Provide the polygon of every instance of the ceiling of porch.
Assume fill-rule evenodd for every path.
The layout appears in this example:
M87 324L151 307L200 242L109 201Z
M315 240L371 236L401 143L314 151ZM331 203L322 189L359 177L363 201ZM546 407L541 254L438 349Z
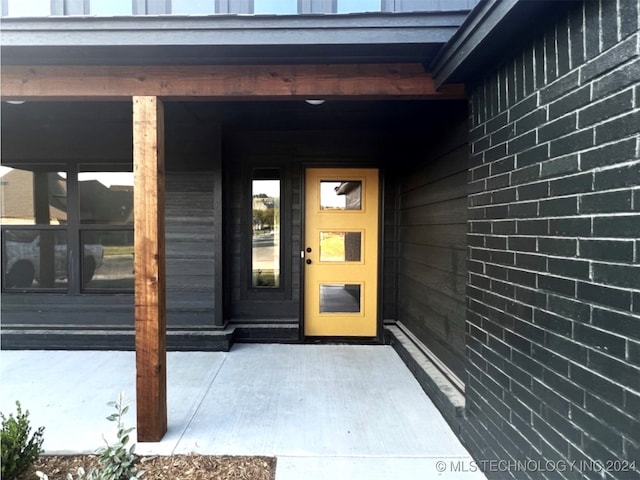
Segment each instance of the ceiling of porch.
M407 132L425 137L464 115L467 107L466 100L443 100L327 101L320 105L309 105L306 101L283 101L185 102L166 102L165 107L165 127L167 142L176 145L182 142L204 141L213 129L220 127L223 134L238 131L381 131L401 134ZM15 105L3 102L1 107L2 163L17 161L68 160L88 161L95 160L131 161L132 152L132 108L130 102L31 102Z

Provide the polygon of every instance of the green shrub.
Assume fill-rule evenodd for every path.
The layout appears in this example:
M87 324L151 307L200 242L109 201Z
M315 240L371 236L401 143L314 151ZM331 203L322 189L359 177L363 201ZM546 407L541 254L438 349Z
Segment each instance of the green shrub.
M20 403L16 401L16 414L15 418L12 413L7 417L1 413L2 427L0 443L1 463L1 477L5 480L12 480L25 471L38 459L39 455L43 452L42 448L44 427L41 427L30 437L31 430L28 411L22 412Z
M124 394L120 393L118 400L114 402L109 402L108 405L114 408L116 412L106 417L108 421L117 422L117 441L110 445L103 436L106 446L97 450L98 460L98 465L87 472L81 467L77 469L75 477L72 473L67 473L67 480L137 480L143 475L144 471L136 471L137 456L134 452L135 444L128 447L130 435L134 428L124 428L123 417L129 410L129 405L124 403ZM48 476L39 470L36 474L40 480L48 480Z
M121 392L117 401L108 403L109 406L114 407L116 412L105 418L109 421L116 422L117 426L117 441L111 445L105 440L106 446L101 448L97 451L99 458L99 468L91 471L89 475L91 479L102 480L126 480L138 478L143 472L135 473L137 457L134 452L135 448L135 444L128 447L130 434L135 428L124 428L123 417L129 410L129 405L124 403L124 394Z

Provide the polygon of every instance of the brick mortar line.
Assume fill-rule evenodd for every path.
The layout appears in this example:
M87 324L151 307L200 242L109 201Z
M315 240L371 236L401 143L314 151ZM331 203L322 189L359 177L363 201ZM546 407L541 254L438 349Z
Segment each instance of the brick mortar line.
M500 326L504 332L508 332L526 340L533 347L537 347L546 350L568 362L568 368L572 365L587 370L591 373L600 377L608 382L620 387L624 390L628 390L635 393L640 394L640 392L609 377L586 365L581 364L576 360L547 346L541 344L532 339L525 337L522 333L506 327ZM640 365L628 363L626 360L599 349L592 345L585 344L574 338L568 338L532 322L523 321L530 325L535 326L547 333L562 337L590 351L604 355L609 359L623 363L640 372ZM570 376L570 372L565 376L559 373L529 354L520 350L516 347L508 344L506 340L497 336L491 332L477 325L471 324L477 329L503 343L509 348L511 352L515 351L525 356L542 368L550 371L574 383L576 382ZM482 347L490 350L503 359L507 359L513 363L512 356L506 357L490 347L487 343L483 343ZM511 377L505 372L496 366L494 367L510 379L520 384L515 378ZM538 378L517 365L516 366L528 374L532 378ZM473 312L482 319L491 320L477 312ZM577 385L578 387L587 391L588 387ZM611 403L607 399L601 399L607 403ZM595 396L598 395L594 392L589 392ZM568 399L570 403L574 404L576 403ZM593 328L591 324L586 325ZM575 323L579 322L568 320Z
M561 116L549 120L549 112L547 109L547 118L545 122L531 129L516 135L504 141L494 144L490 142L492 135L505 128L511 125L515 127L518 121L532 113L531 112L515 120L511 120L496 130L490 132L486 132L484 136L478 139L469 142L471 146L485 139L489 139L489 146L482 150L473 150L473 155L478 155L498 146L520 138L528 134L552 123L570 116L576 113L576 122L578 122L582 112L596 105L602 104L617 95L630 91L634 94L634 100L630 109L616 116L610 117L573 131L565 135L559 137L555 137L553 140L559 139L571 134L586 130L592 127L596 127L623 116L639 111L640 107L635 107L635 89L638 84L632 84L611 93L595 102L591 101L587 104L570 111ZM537 106L540 108L551 106L557 99L552 102ZM542 144L536 143L537 144L522 151L526 151ZM512 155L520 152L514 152Z
M486 203L468 206L469 209L474 209L485 208L495 206L499 206L519 204L538 203L557 199L576 198L580 198L584 196L591 196L619 192L634 192L640 189L640 184L626 187L616 187L608 189L598 190L594 190L558 195L553 195L549 194L543 197L535 197L528 199L521 199L516 198L516 200L497 203ZM485 192L486 193L498 193L505 192L511 189L517 189L517 186L514 186ZM593 171L592 170L560 178L558 180L584 175ZM505 217L505 219L530 218L544 218L542 217ZM632 211L603 213L607 215L614 213L622 213L629 212L633 213L633 209ZM640 160L636 163L640 164ZM599 215L594 213L593 215ZM545 183L543 182L536 183Z

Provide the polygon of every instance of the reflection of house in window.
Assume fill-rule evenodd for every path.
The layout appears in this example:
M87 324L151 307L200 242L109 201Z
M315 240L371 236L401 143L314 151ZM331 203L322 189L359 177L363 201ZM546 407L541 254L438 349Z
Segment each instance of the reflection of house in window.
M15 225L20 224L24 225L43 224L57 225L67 223L66 179L54 172L42 172L17 169L13 169L1 177L2 207L2 223Z
M80 215L82 223L97 224L133 224L133 186L127 185L111 185L109 188L97 180L79 181L80 201Z
M274 225L274 210L276 201L273 197L269 197L264 194L259 194L253 198L253 230L260 230L271 229Z
M100 290L130 290L133 286L133 180L131 172L90 172L69 176L64 166L31 165L16 169L2 168L6 173L0 178L3 254L3 285L5 289L56 289L79 292L87 289Z
M361 209L361 194L362 186L360 181L344 181L335 189L337 195L344 195L346 200L345 203L345 210L357 210Z

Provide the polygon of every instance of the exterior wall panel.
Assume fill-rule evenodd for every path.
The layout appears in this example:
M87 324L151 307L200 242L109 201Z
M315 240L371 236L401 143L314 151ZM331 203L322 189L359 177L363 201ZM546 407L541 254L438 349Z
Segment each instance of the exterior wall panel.
M464 349L465 287L467 275L466 260L467 182L468 155L466 118L458 122L442 138L418 149L412 156L422 159L399 176L399 207L397 283L397 318L423 343L460 378L464 378Z
M213 326L215 302L214 253L214 224L217 220L214 216L213 174L205 172L191 173L176 173L168 172L166 180L166 193L165 220L166 224L167 312L168 326Z

